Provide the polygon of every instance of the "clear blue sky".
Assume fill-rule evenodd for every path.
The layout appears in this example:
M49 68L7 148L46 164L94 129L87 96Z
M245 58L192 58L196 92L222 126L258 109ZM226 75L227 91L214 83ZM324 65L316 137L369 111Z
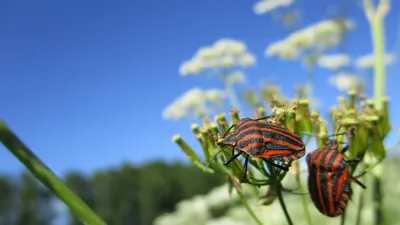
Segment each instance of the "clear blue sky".
M180 64L191 57L200 46L209 45L224 37L237 39L246 42L249 50L257 56L257 66L247 70L248 81L254 85L260 80L272 75L279 77L277 81L286 95L293 95L295 83L306 81L306 70L298 63L264 58L263 53L267 45L288 35L289 31L283 28L268 16L259 16L253 13L252 6L257 1L208 0L173 1L75 1L1 1L0 6L0 115L32 150L53 170L60 176L72 168L86 172L118 165L124 161L139 163L154 159L184 160L185 156L171 140L173 134L180 133L190 143L196 143L190 131L190 121L173 122L163 120L161 114L163 109L177 97L192 87L217 88L222 86L215 81L198 77L180 77L178 72ZM368 25L360 8L353 5L349 9L350 18L357 22L357 29L349 34L347 47L351 56L355 57L372 52ZM328 84L329 70L317 69L315 77L315 95L324 100L322 110L335 103L338 92ZM327 10L324 5L332 1L320 1L302 0L294 5L303 9L301 23L303 27L323 19ZM396 39L400 3L392 0L392 10L386 20L387 34L387 50L391 51ZM392 99L399 98L399 65L388 67L387 93ZM0 145L0 172L12 172L22 169L21 164ZM392 116L399 110L399 103L392 101ZM400 122L397 117L392 117L396 131Z

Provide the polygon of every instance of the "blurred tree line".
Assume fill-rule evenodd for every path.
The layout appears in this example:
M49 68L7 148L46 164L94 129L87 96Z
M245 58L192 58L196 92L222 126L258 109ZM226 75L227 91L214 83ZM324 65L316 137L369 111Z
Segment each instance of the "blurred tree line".
M67 173L64 179L68 186L77 194L110 225L150 225L156 217L166 212L173 212L176 204L180 201L199 194L205 194L215 187L223 184L225 180L220 177L204 173L196 167L180 163L169 164L162 161L156 161L137 166L126 163L116 168L95 172L89 176L75 170ZM55 199L49 191L43 186L28 172L22 172L18 178L4 175L0 176L0 225L52 225L57 215L55 207ZM83 225L70 213L67 225Z

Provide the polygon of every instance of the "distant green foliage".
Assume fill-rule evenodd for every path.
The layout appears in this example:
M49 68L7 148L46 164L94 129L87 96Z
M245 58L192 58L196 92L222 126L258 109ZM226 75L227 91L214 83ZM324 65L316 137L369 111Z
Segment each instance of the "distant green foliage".
M176 204L184 199L201 194L205 194L215 187L223 184L224 180L219 177L204 173L195 166L178 163L168 164L162 161L155 161L138 166L124 164L116 168L101 171L88 175L75 171L67 173L64 180L71 189L109 225L151 225L156 217L164 213L174 211ZM23 172L19 181L5 176L0 177L0 225L51 225L57 215L53 205L55 199L53 195L38 182L29 173ZM70 213L68 225L84 225L74 215Z
M102 171L96 173L91 176L85 176L76 172L69 173L66 177L66 181L69 186L76 193L108 224L113 225L151 225L154 219L162 213L173 211L176 204L180 201L198 194L204 194L213 188L224 183L224 179L204 173L193 166L179 163L170 164L160 161L155 161L137 167L130 164L121 165L120 167ZM76 225L81 224L72 214L68 225Z

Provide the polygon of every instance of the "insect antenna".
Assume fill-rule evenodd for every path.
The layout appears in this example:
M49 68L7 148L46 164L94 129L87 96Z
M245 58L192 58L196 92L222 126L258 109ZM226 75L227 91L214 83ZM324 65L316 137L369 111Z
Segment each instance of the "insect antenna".
M214 155L210 160L204 169L203 172L205 172L210 165L212 161L216 158L216 156L222 152L227 148L225 147L222 148L222 149L215 154Z

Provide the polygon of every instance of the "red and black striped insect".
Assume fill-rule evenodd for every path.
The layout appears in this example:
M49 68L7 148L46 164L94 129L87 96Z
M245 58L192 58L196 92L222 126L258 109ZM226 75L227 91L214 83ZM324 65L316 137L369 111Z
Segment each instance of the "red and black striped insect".
M306 162L308 166L309 173L308 180L308 189L312 200L316 208L323 214L329 217L335 217L343 214L351 195L350 181L354 181L364 189L367 187L354 177L350 176L348 170L348 164L361 161L358 159L344 160L343 153L350 147L347 144L339 153L336 139L331 139L326 142L323 147L309 153L306 158Z
M217 139L217 144L222 145L223 149L214 155L207 166L209 165L216 155L223 151L225 147L232 147L232 157L225 162L224 165L228 164L237 158L243 153L247 153L244 164L243 176L240 182L244 182L246 178L248 161L250 156L260 158L276 167L286 171L288 170L288 168L274 163L265 159L284 162L288 162L299 159L305 155L305 145L299 136L285 127L266 122L259 121L270 117L270 116L257 119L245 118L240 120L238 124L231 126L225 134ZM235 131L229 134L228 133L233 127L237 127ZM235 148L239 152L235 154Z

